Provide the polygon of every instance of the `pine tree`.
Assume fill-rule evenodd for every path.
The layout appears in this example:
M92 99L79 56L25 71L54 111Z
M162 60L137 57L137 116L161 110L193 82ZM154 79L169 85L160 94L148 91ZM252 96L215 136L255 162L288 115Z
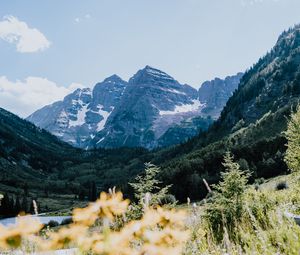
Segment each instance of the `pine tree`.
M239 164L235 162L233 156L229 153L231 152L226 152L225 156L224 157L224 162L222 163L223 167L224 165L225 171L221 173L221 177L222 181L217 185L214 186L216 190L217 190L220 195L221 193L223 197L227 199L236 199L237 204L239 199L246 189L246 184L247 186L248 179L250 176L246 169L246 171L242 171Z
M129 185L133 187L134 191L135 198L137 199L139 204L143 204L146 202L150 206L161 204L162 200L165 198L168 193L171 186L171 185L166 186L162 188L159 186L162 182L157 179L157 177L160 172L160 168L150 163L146 163L145 166L145 172L143 176L137 176L134 183L129 183ZM146 198L147 200L147 194L149 198L149 201L145 201Z
M23 189L24 189L24 195L27 196L28 196L29 192L28 189L28 185L26 182Z
M13 196L11 196L9 204L9 211L8 215L10 216L14 216L16 215L15 208L15 201Z
M217 240L222 240L224 232L224 228L226 228L230 237L234 239L235 233L234 229L236 225L242 218L244 210L243 196L246 190L247 186L248 179L250 176L249 172L241 170L239 164L235 162L233 157L230 152L226 152L223 164L225 171L221 173L221 180L219 184L212 186L214 187L213 198L213 202L209 204L206 210L206 217L209 222Z
M30 212L30 214L34 215L35 214L34 203L33 205L33 200L31 200L29 212Z
M21 210L25 213L29 212L28 211L28 202L26 196L24 196L22 201Z
M79 192L78 198L80 199L78 200L84 200L85 198L85 194L83 189L82 188Z
M4 216L9 216L11 209L12 205L11 207L9 195L6 193L5 193L2 200L1 199L0 214Z
M289 169L294 172L299 172L300 170L300 106L298 106L296 110L296 112L293 112L290 119L288 123L288 128L286 132L284 132L285 135L288 141L288 145L285 157L284 159Z
M16 198L16 199L15 203L14 208L15 215L18 215L22 210L20 200L18 195Z
M89 188L89 192L88 197L89 201L96 201L98 196L96 184L93 180L93 182L90 182Z
M98 197L98 194L96 184L95 182L92 182L91 193L92 196L91 197L92 200L90 201L96 201Z

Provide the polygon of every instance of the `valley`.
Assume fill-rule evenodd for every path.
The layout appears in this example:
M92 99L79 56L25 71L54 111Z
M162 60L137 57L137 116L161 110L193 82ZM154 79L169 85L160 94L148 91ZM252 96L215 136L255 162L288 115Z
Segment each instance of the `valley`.
M289 172L283 161L286 141L282 133L286 128L287 119L299 101L299 61L298 54L300 47L299 25L281 34L274 48L243 75L237 88L227 102L218 119L213 122L216 117L213 112L225 104L225 98L230 96L236 85L230 85L233 81L237 82L237 78L228 77L223 81L219 79L203 84L200 100L196 90L180 84L166 74L149 67L139 71L131 80L127 86L118 76L113 76L96 85L92 93L89 89L77 90L62 101L39 110L26 120L21 119L5 110L1 110L1 189L15 196L22 196L24 189L29 190L30 198L40 200L42 211L49 211L71 206L87 199L91 186L95 185L98 192L116 186L123 191L126 196L133 197L128 182L143 170L145 162L151 162L161 167L160 177L164 184L172 184L171 192L180 201L185 201L187 197L198 200L206 196L207 191L202 181L203 177L210 183L218 183L222 159L226 150L230 149L243 169L248 169L253 173L252 180L259 178L268 178ZM66 139L75 139L82 141L86 136L93 145L91 150L79 149L61 141L55 136L40 128L41 126ZM156 132L162 134L160 140L170 147L159 149L149 150L155 142L152 135L147 135L149 130L154 127L157 122ZM167 118L161 119L156 116L170 116L172 125L174 121L173 116L185 113L192 121L184 120L167 130L161 123L169 122ZM103 124L103 115L93 115L100 103L106 113L112 112ZM206 103L198 112L194 112L195 99ZM103 129L91 136L88 126L96 131L100 124ZM67 109L69 116L66 120L59 117ZM210 127L204 118L209 114L212 115ZM97 144L101 139L107 146L97 148ZM232 86L225 94L221 86ZM110 137L103 139L103 133L110 133ZM39 127L33 126L28 120L35 121ZM93 98L98 98L105 101L95 102ZM209 93L207 86L214 88ZM205 127L201 132L196 127ZM185 135L192 133L194 137ZM121 143L124 147L117 148Z

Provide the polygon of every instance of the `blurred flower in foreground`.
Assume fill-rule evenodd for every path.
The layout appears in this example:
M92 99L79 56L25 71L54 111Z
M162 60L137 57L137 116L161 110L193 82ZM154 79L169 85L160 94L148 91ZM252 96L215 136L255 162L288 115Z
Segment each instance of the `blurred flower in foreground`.
M146 255L181 254L183 246L190 235L186 230L185 225L186 216L184 212L159 208L154 209L148 208L140 220L131 221L125 224L119 229L115 230L111 227L113 223L120 216L126 213L128 209L129 201L123 199L122 192L108 194L106 193L101 193L100 198L95 202L84 208L75 209L73 213L73 223L66 227L62 227L56 231L48 231L45 236L41 236L39 232L42 227L39 223L29 218L24 221L19 221L17 226L8 228L0 227L0 248L8 249L11 248L19 248L22 243L22 239L31 236L30 240L36 244L42 250L51 250L60 249L68 247L77 247L80 251L103 255ZM97 222L97 227L94 226Z
M22 243L22 239L29 237L33 234L39 232L43 226L42 224L32 218L25 216L27 217L23 217L17 218L17 224L9 227L5 227L1 225L0 226L0 247L4 249L15 248L19 247Z

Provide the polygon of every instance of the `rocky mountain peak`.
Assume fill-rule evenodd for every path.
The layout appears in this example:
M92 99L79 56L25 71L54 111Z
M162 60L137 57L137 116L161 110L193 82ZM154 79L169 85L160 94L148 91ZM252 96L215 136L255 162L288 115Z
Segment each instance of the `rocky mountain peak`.
M122 78L115 74L114 74L105 79L104 80L102 83L107 83L118 84L122 84L126 81L122 80Z
M68 102L70 101L74 103L76 101L82 101L83 103L87 103L91 100L91 96L92 92L90 88L82 88L84 89L78 88L73 92L65 97L63 100L63 102Z
M175 79L166 73L158 69L156 69L147 65L146 67L138 71L129 81L130 84L140 84L142 83L146 84L150 83L155 84L158 82L163 83L178 83L174 80Z

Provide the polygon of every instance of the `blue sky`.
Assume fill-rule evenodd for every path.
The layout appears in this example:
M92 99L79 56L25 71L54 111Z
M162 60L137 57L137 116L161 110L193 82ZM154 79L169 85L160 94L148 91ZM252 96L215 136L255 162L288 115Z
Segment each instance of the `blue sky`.
M91 87L97 82L115 73L127 80L139 69L149 65L165 71L181 82L197 87L206 80L233 74L246 69L252 65L276 43L277 38L282 31L300 22L300 0L294 0L95 0L25 0L2 0L0 6L0 106L24 117L38 108L61 98L75 88L80 86ZM19 32L19 22L25 31ZM15 29L9 35L6 29ZM43 95L47 91L48 95Z

